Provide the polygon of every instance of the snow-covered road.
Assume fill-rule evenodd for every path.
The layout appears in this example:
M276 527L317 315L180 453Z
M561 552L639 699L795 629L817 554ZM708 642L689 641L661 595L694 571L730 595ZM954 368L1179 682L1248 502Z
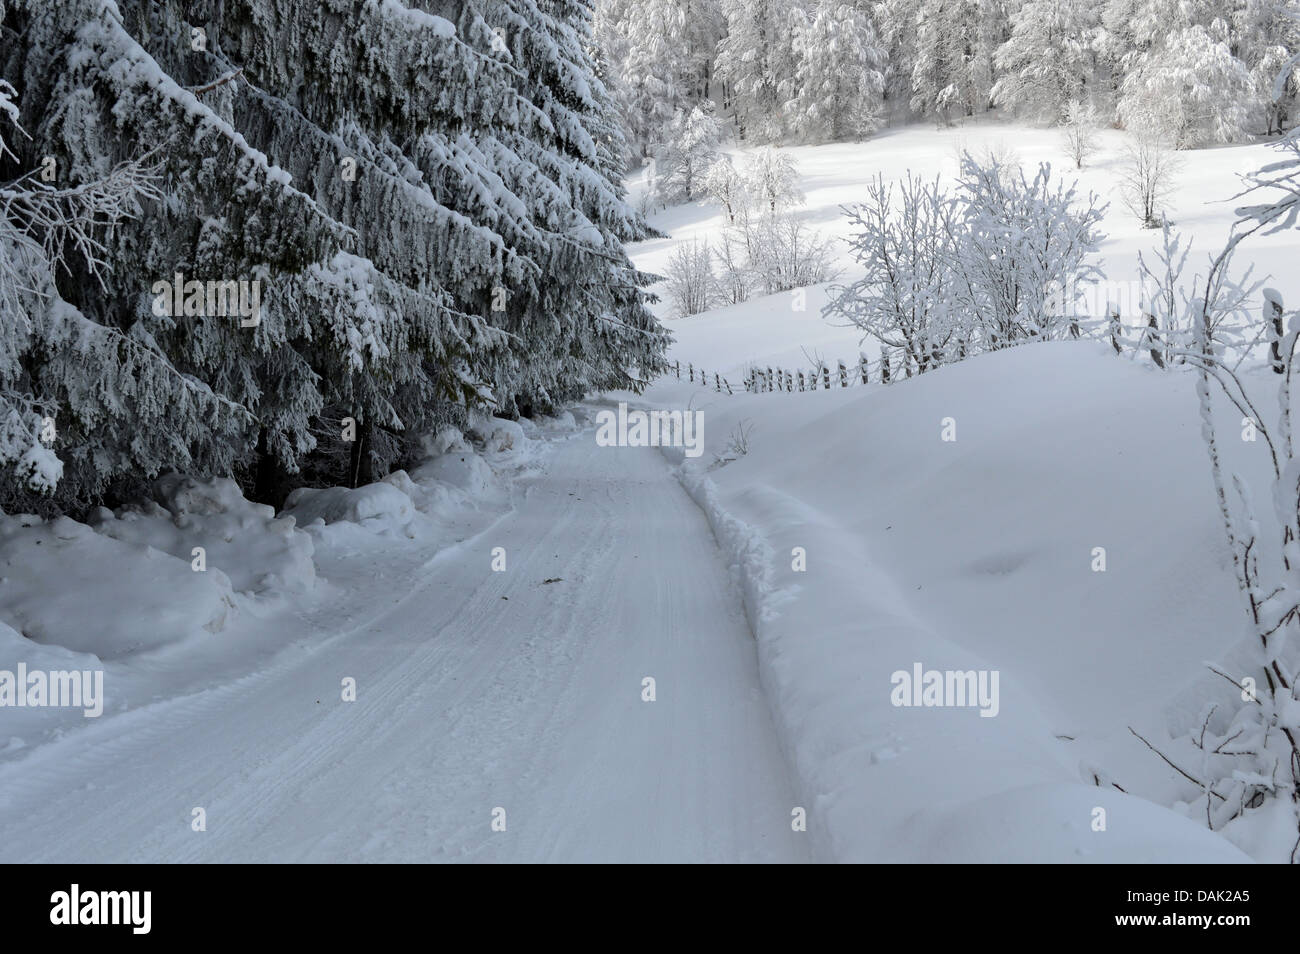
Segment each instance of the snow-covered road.
M759 682L754 645L707 523L656 449L597 447L589 432L557 445L542 475L525 480L514 511L480 535L437 555L410 586L398 576L357 583L371 596L398 580L387 609L359 613L363 625L296 647L242 680L101 718L0 768L0 861L806 861L806 834L791 832L791 810L797 803ZM506 571L491 571L492 548L506 548ZM356 679L356 702L342 701L342 680ZM655 679L656 701L642 701L644 677ZM196 807L206 814L206 831L191 830ZM497 808L504 809L505 831L492 830Z

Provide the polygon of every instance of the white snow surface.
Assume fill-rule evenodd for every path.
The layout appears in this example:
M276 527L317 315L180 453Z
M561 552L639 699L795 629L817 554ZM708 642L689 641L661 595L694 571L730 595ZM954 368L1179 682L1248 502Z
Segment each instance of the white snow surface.
M791 830L794 794L758 675L753 641L707 522L661 455L650 449L597 447L590 429L574 432L572 415L531 429L550 438L517 444L525 429L498 423L488 431L491 493L471 494L487 464L455 436L441 441L447 452L404 479L355 491L303 496L337 522L310 524L320 584L309 601L268 609L250 602L221 635L104 665L108 712L96 721L74 717L28 726L10 720L0 742L0 861L797 861L809 858L808 835ZM399 534L409 480L445 507L423 514L441 533ZM31 655L45 650L0 627L0 651ZM493 548L505 548L506 570L492 572ZM206 812L206 831L191 830L195 807ZM356 680L356 702L343 701L346 679ZM655 701L642 701L647 677L655 681ZM505 831L491 827L497 808L504 809ZM84 528L84 538L125 546ZM184 578L201 578L170 556ZM460 481L440 486L430 472ZM146 632L159 627L131 617Z
M611 394L548 420L518 423L485 417L429 437L426 461L367 487L298 491L280 515L244 500L230 481L165 478L149 502L80 522L0 515L0 668L103 669L108 705L97 720L66 709L0 709L0 861L872 861L1231 862L1284 860L1295 835L1290 808L1271 801L1217 833L1205 829L1188 785L1128 730L1173 750L1225 686L1203 663L1231 665L1244 633L1188 373L1162 373L1087 341L1020 347L891 385L792 394L722 395L667 377L639 397ZM1055 131L980 123L962 130L893 129L864 143L797 149L808 220L831 234L869 175L956 171L956 145L1013 147L1023 160L1065 166ZM805 353L855 360L860 333L827 325L817 314L826 292L814 287L802 313L783 294L673 322L674 358L738 380L748 361L807 368ZM1196 237L1192 261L1227 234L1236 175L1272 158L1259 144L1188 153L1172 218ZM703 412L706 455L687 461L678 448L597 447L590 416L618 402ZM890 676L913 668L997 671L999 711L894 706ZM714 207L691 204L653 218L670 235L633 249L637 267L655 272L677 244L721 227ZM1124 281L1156 239L1114 207L1106 222L1108 274ZM1296 298L1294 232L1268 238L1244 254L1287 302ZM1083 184L1113 196L1119 137L1108 132ZM1248 480L1262 481L1262 463L1247 445L1227 451ZM750 428L747 453L726 452L742 425ZM1092 571L1094 547L1106 548L1107 571ZM193 547L205 548L207 570L192 570ZM943 419L955 420L957 440L941 441ZM809 830L791 830L801 808Z

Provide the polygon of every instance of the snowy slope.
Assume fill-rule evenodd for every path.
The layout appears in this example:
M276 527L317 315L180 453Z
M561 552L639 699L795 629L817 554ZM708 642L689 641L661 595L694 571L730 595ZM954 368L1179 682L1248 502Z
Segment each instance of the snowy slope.
M888 129L863 142L785 148L797 162L807 203L794 213L827 236L843 239L847 234L840 207L864 199L864 185L879 174L891 181L911 172L950 180L957 175L960 150L1018 160L1030 171L1043 161L1051 164L1054 178L1079 181L1081 192L1095 191L1110 205L1102 225L1101 262L1107 281L1104 291L1112 300L1130 300L1140 252L1149 256L1159 240L1159 233L1143 229L1121 201L1118 173L1124 163L1125 134L1112 130L1098 131L1099 152L1079 171L1063 153L1058 130L1008 123L980 122L945 130L921 123ZM823 285L807 290L805 312L794 312L791 293L763 297L705 314L674 320L667 301L656 307L677 340L672 357L734 376L749 360L792 367L809 365L803 354L819 350L824 358L856 361L861 335L856 329L832 326L818 317L826 297ZM1187 275L1201 273L1208 254L1219 250L1235 218L1241 176L1279 158L1272 146L1262 143L1179 152L1182 165L1167 208L1171 224L1193 240ZM633 261L639 268L661 274L677 243L714 238L726 224L718 206L708 201L672 207L651 217L652 224L668 236L631 246ZM1294 230L1252 240L1249 257L1259 279L1267 275L1288 303L1300 300L1300 280L1291 264L1300 249L1300 236ZM856 278L846 245L837 245L843 281ZM632 182L633 194L644 190L644 177ZM864 349L874 357L875 345L869 342Z
M1235 851L1224 841L1152 805L1091 786L1090 769L1098 765L1125 789L1172 805L1179 781L1126 730L1187 730L1199 713L1178 700L1205 697L1202 660L1225 658L1242 630L1200 433L1190 375L1158 375L1086 342L1027 347L978 358L896 385L804 394L714 395L672 382L651 389L650 401L670 407L689 401L706 413L706 443L717 453L743 421L751 424L749 453L720 468L688 462L683 479L707 512L746 589L768 688L805 792L819 800L819 832L831 856L859 860L1228 860ZM1001 709L987 720L971 710L902 708L891 705L891 674L918 664L941 670L998 670ZM1109 832L1092 832L1089 811L1108 808ZM941 441L941 419L955 418L957 441ZM1093 547L1106 547L1107 570L1093 572ZM806 551L806 571L791 566L795 547ZM942 834L959 817L965 836Z
M1164 374L1096 343L1060 343L986 355L901 383L808 393L747 395L738 386L748 363L807 369L814 358L857 360L860 332L822 321L823 288L813 288L801 313L787 293L668 322L677 340L671 358L729 376L737 395L720 395L672 378L660 379L643 398L651 407L703 409L707 452L681 472L729 555L758 641L763 678L804 797L818 806L809 819L820 850L831 857L860 860L1182 861L1286 858L1295 834L1272 804L1216 834L1205 831L1192 788L1129 731L1131 727L1159 746L1190 731L1228 687L1205 670L1207 660L1232 668L1244 632L1199 423L1191 374ZM795 149L809 203L799 214L829 234L844 234L836 206L860 197L862 184L875 173L953 176L959 147L1046 162L1112 201L1102 250L1110 294L1121 294L1159 235L1142 230L1118 201L1115 178L1122 136L1103 131L1104 150L1079 174L1062 159L1056 131L986 123L955 130L910 125L861 143ZM1230 230L1238 176L1273 158L1267 145L1187 151L1169 216L1194 239L1189 277ZM917 663L938 670L995 670L1001 675L1001 711L984 720L973 710L892 706L891 675ZM715 235L723 225L715 207L701 203L662 211L653 221L671 237L641 244L634 258L642 269L662 268L675 243ZM1294 231L1253 239L1238 258L1293 302L1300 293L1291 264L1299 244ZM1262 487L1265 465L1254 446L1229 441L1233 465ZM720 467L731 437L748 428L749 452ZM1222 410L1223 434L1236 433L1240 415ZM1106 808L1107 831L1094 831L1092 812ZM1106 571L1093 572L1097 547L1105 548ZM956 441L941 440L947 418L956 425ZM806 571L792 567L797 547L806 552Z

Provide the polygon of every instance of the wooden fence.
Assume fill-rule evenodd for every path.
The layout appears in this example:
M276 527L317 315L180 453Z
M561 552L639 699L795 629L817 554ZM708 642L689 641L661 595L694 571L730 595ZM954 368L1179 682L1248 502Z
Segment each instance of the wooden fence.
M829 390L871 384L887 384L922 373L927 369L900 349L882 349L881 357L873 361L860 353L857 361L816 362L811 368L790 368L751 365L744 376L744 390L751 393ZM1183 361L1182 353L1194 347L1193 335L1185 330L1171 331L1159 329L1155 316L1145 315L1136 324L1125 324L1116 311L1102 319L1076 319L1068 324L1067 333L1071 339L1102 340L1109 343L1117 355L1148 359L1160 369ZM1274 296L1265 300L1263 326L1252 329L1247 324L1221 328L1219 333L1235 337L1243 351L1243 357L1264 339L1270 342L1269 362L1279 374L1282 363L1277 350L1282 334L1282 302ZM706 370L691 363L674 362L669 368L678 377L729 395L734 393L728 379L715 372L711 378ZM935 354L927 366L933 367L963 359L966 355L965 345L958 345L954 353Z

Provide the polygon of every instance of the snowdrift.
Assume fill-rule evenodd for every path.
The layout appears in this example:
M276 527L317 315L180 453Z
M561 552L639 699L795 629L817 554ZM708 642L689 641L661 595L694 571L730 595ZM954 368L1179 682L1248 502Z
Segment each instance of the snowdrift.
M242 610L260 615L306 603L315 590L319 560L364 552L397 540L428 546L443 546L458 515L473 508L498 509L507 506L506 477L531 462L537 450L518 423L487 418L469 441L451 427L428 442L429 458L409 474L396 470L382 481L359 488L300 489L291 494L282 513L245 499L233 480L168 474L154 483L151 499L112 511L101 507L86 525L66 517L46 522L32 515L0 516L0 642L0 669L23 661L34 667L50 651L88 653L100 660L116 660L218 634L226 635Z
M1178 803L1181 781L1126 730L1130 724L1152 734L1186 731L1208 697L1202 661L1225 657L1243 633L1199 428L1191 374L1160 374L1085 342L1029 346L980 357L895 385L807 393L718 396L665 380L646 395L655 404L703 408L709 449L718 454L741 421L752 424L748 454L724 466L686 463L681 479L708 515L741 586L758 646L765 684L809 808L810 829L829 858L864 861L1233 861L1247 857L1220 835L1162 806ZM926 670L995 671L1000 675L1000 711L988 719L972 708L900 707L891 702L892 673ZM1148 801L1092 784L1098 771ZM1105 830L1093 830L1097 809L1104 809ZM1103 547L1106 569L1093 569Z

